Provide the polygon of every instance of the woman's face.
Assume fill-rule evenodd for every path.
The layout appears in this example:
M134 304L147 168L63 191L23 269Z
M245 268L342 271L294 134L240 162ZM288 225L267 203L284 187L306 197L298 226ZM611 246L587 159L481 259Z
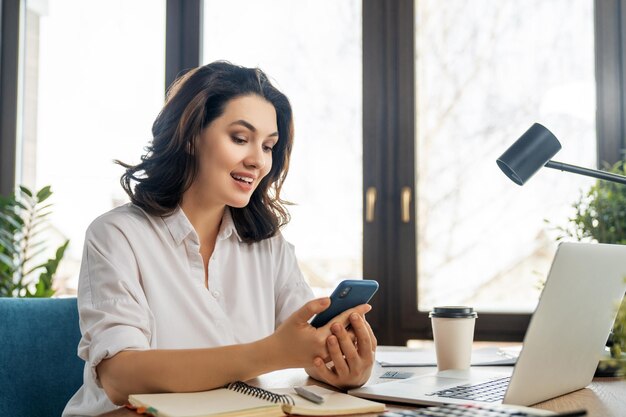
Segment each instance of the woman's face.
M201 193L206 203L225 205L241 208L247 205L253 192L261 181L269 172L272 166L272 149L279 139L274 106L259 95L247 95L232 99L228 102L222 115L209 124L201 133L197 147L199 162L199 173L191 189Z

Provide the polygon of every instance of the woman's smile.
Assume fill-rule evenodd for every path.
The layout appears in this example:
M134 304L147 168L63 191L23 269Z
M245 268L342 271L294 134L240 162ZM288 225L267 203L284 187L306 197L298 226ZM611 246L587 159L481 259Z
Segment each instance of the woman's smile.
M254 188L253 184L255 179L251 174L237 173L231 173L231 177L235 180L236 185L245 191L252 191Z

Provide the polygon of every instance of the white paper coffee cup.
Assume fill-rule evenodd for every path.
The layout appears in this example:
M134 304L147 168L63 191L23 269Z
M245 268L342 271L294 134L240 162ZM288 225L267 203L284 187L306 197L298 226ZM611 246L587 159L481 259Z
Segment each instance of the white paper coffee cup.
M471 362L471 356L475 322L477 314L471 307L459 306L446 306L442 307L435 307L429 315L431 322L435 346L437 361L437 366L439 371L451 369L469 369Z

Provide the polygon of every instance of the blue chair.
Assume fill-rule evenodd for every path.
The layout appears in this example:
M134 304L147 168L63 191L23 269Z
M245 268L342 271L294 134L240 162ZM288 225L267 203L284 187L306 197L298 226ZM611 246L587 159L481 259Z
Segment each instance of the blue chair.
M0 416L27 417L59 417L68 401L82 384L84 363L77 355L77 347L81 336L79 331L77 304L76 298L58 299L40 299L0 298Z

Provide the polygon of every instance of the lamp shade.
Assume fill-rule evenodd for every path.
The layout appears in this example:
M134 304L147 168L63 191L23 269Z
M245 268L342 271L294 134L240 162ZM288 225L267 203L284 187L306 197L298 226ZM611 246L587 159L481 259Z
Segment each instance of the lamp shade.
M513 181L518 185L522 185L530 178L541 168L561 149L561 145L557 138L545 127L538 123L534 123L523 135L498 158L496 162L502 171Z

